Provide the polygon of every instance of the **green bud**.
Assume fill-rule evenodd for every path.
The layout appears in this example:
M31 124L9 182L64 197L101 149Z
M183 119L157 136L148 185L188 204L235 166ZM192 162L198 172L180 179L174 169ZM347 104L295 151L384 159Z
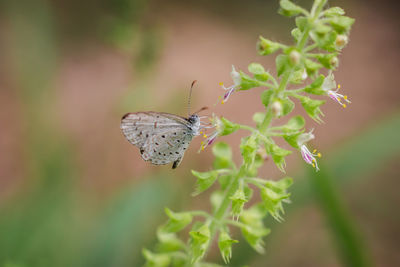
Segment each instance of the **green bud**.
M165 208L165 212L169 218L168 222L163 226L163 230L167 232L176 232L180 231L186 227L186 226L192 222L192 216L189 212L176 213L167 208Z
M262 253L264 252L264 246L263 248L264 243L262 238L270 233L270 229L266 228L263 223L263 219L266 214L266 210L262 204L258 204L253 206L248 210L244 210L240 218L241 221L245 226L241 228L242 233L246 240L257 252Z
M283 209L282 200L286 200L289 198L290 194L286 194L286 192L276 192L276 191L272 189L267 187L263 187L260 191L264 206L268 211L271 216L278 221L281 222L283 219L281 215L284 211Z
M170 264L171 260L169 255L167 254L157 254L153 253L146 249L144 249L143 248L142 253L146 260L146 262L145 266L148 267L168 267Z
M313 76L317 74L319 69L323 67L322 65L309 59L305 59L304 63L307 71L307 73L309 76Z
M213 171L205 172L199 172L192 170L192 174L198 178L196 184L196 189L194 193L192 194L193 196L197 195L206 190L213 185L216 180L218 177L218 172L214 170Z
M322 95L326 94L326 91L321 88L323 83L325 79L325 76L321 74L311 83L311 84L306 87L305 88L305 92L312 94L318 95Z
M346 45L348 42L348 37L345 35L337 35L335 42L336 46L340 49L341 49L346 46Z
M313 30L318 34L323 35L331 31L332 29L331 27L320 22L321 23L316 23Z
M293 66L299 64L301 59L301 55L298 51L294 50L292 50L289 55L290 61Z
M271 155L272 158L277 167L283 172L285 172L286 163L285 161L285 157L292 153L292 151L286 150L282 148L281 148L275 144L271 143L272 144L266 144L266 150L269 155Z
M192 255L192 261L191 259L192 264L196 262L201 259L204 255L208 246L208 245L210 238L210 230L207 224L203 224L195 230L189 232Z
M303 83L306 78L308 77L307 73L305 69L299 69L295 71L294 71L291 76L290 79L290 83L295 84L299 84Z
M232 256L232 246L234 243L238 243L238 241L236 240L231 239L231 238L227 232L223 230L222 229L219 235L218 245L221 253L221 255L226 265L227 264L228 264Z
M325 67L329 69L335 69L338 65L338 58L337 58L335 53L331 53L333 54L321 54L317 56L318 61Z
M300 14L303 10L304 9L288 0L281 0L280 3L280 7L279 13L285 16L294 16Z
M281 102L279 101L274 101L271 106L271 110L275 117L280 117L282 112L283 107L282 106Z
M273 42L260 36L257 45L257 49L259 54L262 55L268 55L273 53L277 51L281 48L281 44L277 43L278 42Z
M314 100L308 97L303 96L299 97L299 98L303 107L309 116L317 122L320 123L322 122L322 119L320 118L321 114L323 117L323 114L321 110L320 111L320 106L324 104L327 101L323 100Z
M313 40L317 43L318 47L322 49L330 52L334 52L336 51L336 47L335 43L337 34L335 31L331 31L326 34L322 35L311 33L310 35Z
M232 202L232 208L231 213L234 219L235 218L239 218L243 210L244 205L248 200L245 195L243 188L239 187L235 192L230 198L230 199Z
M240 147L243 158L243 160L248 169L250 169L252 166L254 162L256 152L258 148L258 144L256 141L254 136L250 136L248 137L242 138L242 141Z

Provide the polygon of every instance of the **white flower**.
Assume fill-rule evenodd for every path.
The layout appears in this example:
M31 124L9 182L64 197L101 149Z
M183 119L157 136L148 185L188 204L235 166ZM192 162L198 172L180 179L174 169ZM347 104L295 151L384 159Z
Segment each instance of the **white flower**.
M328 73L330 74L326 77L325 78L321 88L324 90L331 99L338 103L345 108L346 108L346 104L342 102L342 98L345 102L350 103L351 103L348 99L346 95L339 94L338 92L340 88L340 83L337 87L337 90L336 88L336 83L334 79L334 75L332 73ZM336 89L336 90L332 90L332 89Z
M300 146L300 151L303 159L306 163L312 165L317 171L319 170L317 162L316 157L321 157L321 153L316 153L316 149L312 152L308 149L305 143L306 143L311 140L315 137L312 133L313 130L309 131L311 132L301 134L298 138L297 141L299 148Z
M231 77L233 81L233 85L228 87L225 87L222 82L220 85L221 85L223 89L227 91L224 95L223 99L221 102L222 104L226 102L229 98L232 93L236 90L240 88L241 82L241 78L240 73L236 71L235 67L232 65Z

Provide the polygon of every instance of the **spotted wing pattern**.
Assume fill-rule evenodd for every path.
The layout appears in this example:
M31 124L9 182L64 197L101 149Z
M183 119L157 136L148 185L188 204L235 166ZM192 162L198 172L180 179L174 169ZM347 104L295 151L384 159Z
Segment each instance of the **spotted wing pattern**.
M178 165L193 136L192 130L187 126L190 126L189 122L182 117L167 113L151 112L139 112L135 113L127 113L122 119L121 128L128 141L139 148L143 159L157 165L166 164L174 161L174 168Z

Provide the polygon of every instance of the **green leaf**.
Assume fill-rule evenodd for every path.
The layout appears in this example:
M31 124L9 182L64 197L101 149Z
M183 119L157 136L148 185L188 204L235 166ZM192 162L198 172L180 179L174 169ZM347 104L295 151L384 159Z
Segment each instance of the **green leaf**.
M259 81L252 78L246 74L241 71L240 70L241 82L239 91L240 90L249 90L249 89L262 86L260 82Z
M268 55L273 53L279 50L282 46L282 45L276 42L273 42L260 36L257 45L257 49L259 54L262 55Z
M197 195L206 190L213 185L216 180L218 177L218 172L215 170L207 172L199 172L192 170L192 174L198 178L196 184L196 189L194 193L191 195Z
M272 90L266 90L262 92L261 97L262 102L266 108L267 107L269 107L267 106L271 103L272 97L274 93L274 91Z
M331 17L340 15L344 15L345 13L345 12L342 8L338 7L334 7L327 9L324 11L324 15L327 17Z
M159 227L157 230L157 237L159 241L159 243L157 247L158 252L167 252L178 251L184 248L185 244L177 237L175 233L166 232L163 227Z
M257 126L258 127L263 121L265 117L265 113L261 112L258 112L254 113L252 120L256 122Z
M226 231L222 230L221 231L219 235L218 246L220 250L221 255L226 265L227 264L228 264L232 256L232 244L237 243L239 242L237 240L233 240Z
M169 255L167 254L157 254L153 253L146 249L143 249L142 252L146 260L146 262L145 266L152 267L168 267L170 264L171 260Z
M321 88L323 83L325 79L325 76L321 74L309 85L310 86L305 87L305 92L312 94L319 95L323 95L327 93Z
M304 9L288 0L282 0L280 1L280 5L281 9L280 8L279 13L285 16L294 16L300 14L303 10Z
M248 68L249 72L253 73L254 74L263 74L265 71L264 67L261 64L257 63L252 63L250 64L249 64Z
M204 255L208 246L208 245L210 238L210 230L207 224L204 224L197 229L198 230L190 231L190 233L189 231L192 256L191 262L194 263L201 259Z
M335 16L331 18L329 22L330 22L331 26L339 33L345 33L349 31L352 25L355 21L355 19L345 16Z
M320 111L320 106L324 104L327 101L323 100L314 100L308 97L303 96L299 97L300 100L302 105L309 116L317 122L321 124L322 120L320 117L322 115L323 117L323 114L321 110Z
M295 131L296 132L302 129L305 125L305 119L300 115L298 115L291 118L285 126L284 124L283 131L286 132L286 133Z
M223 136L228 135L236 131L240 128L240 125L234 123L230 121L223 117L220 118L221 125L221 129L219 129L220 131L220 136Z
M286 55L281 55L283 54L276 56L276 68L278 77L283 74L286 70L290 68L290 64L289 57Z
M295 20L296 25L301 32L303 32L309 24L309 21L307 17L303 17L304 16L300 17L297 17Z
M305 65L306 71L307 69L307 74L310 76L315 76L313 75L317 74L318 70L323 67L322 65L309 59L305 59L304 63Z
M298 140L299 136L304 132L302 131L301 131L297 133L289 133L282 136L288 144L297 149L299 149Z
M210 201L213 209L213 212L215 212L221 204L223 200L225 195L224 191L218 190L217 190L213 192L212 193L210 197Z
M212 147L212 151L215 157L214 164L213 164L215 169L217 169L228 168L232 166L232 153L231 149L229 145L223 142L218 142Z
M248 209L249 210L244 210L240 218L241 221L245 226L241 228L242 233L248 243L259 253L264 253L263 243L264 245L262 238L270 233L270 229L266 228L263 223L263 219L266 214L266 210L262 204L257 204Z
M260 81L264 82L268 80L271 76L268 72L266 72L261 64L257 63L251 63L248 67L249 72L250 72L254 74L254 78Z
M298 28L294 28L291 32L291 34L294 38L296 41L297 42L300 40L302 33L300 29Z
M168 222L163 226L163 230L167 232L176 232L180 231L186 227L186 226L192 222L192 216L189 212L176 213L167 208L165 208L165 212L169 218Z
M292 102L289 98L285 98L281 100L280 101L282 105L282 112L280 117L284 116L288 114L294 109L295 105L293 101Z

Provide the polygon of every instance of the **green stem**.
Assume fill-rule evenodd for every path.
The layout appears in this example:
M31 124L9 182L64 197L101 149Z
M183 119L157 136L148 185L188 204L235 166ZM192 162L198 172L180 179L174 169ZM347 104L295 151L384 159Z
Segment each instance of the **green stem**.
M216 211L213 215L214 219L210 227L210 232L211 232L209 245L213 243L212 242L216 234L218 226L225 216L230 204L230 198L235 192L237 188L239 181L240 178L244 176L245 169L244 165L242 165L239 171L230 182L226 190L224 191L226 192L224 197L220 205Z

